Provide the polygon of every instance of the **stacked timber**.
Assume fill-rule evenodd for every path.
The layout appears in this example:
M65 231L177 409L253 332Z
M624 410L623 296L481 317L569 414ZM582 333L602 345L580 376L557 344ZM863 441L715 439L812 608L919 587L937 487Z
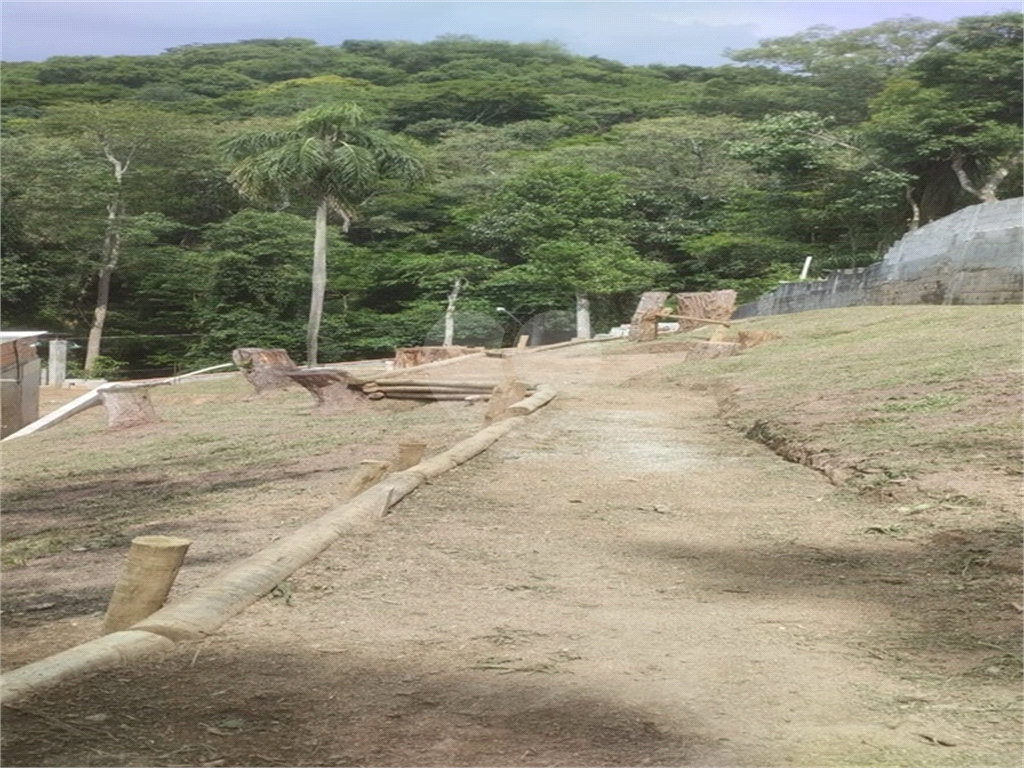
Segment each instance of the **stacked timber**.
M376 400L385 398L431 401L476 401L489 400L497 384L460 381L416 380L412 379L404 380L388 378L364 382L361 387L362 392L372 399Z

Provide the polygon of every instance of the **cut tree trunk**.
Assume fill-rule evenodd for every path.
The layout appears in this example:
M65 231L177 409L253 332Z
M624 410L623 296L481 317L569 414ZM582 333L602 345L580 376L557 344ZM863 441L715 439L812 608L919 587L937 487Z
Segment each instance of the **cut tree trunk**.
M152 385L126 384L124 385L110 385L100 390L101 400L106 410L108 429L122 429L160 421L149 397L149 390Z
M255 389L258 396L269 391L288 388L294 382L287 376L288 372L298 370L285 349L238 348L232 352L233 363L240 368L245 378Z
M710 321L726 322L730 319L735 309L736 291L732 290L719 290L721 291L685 293L676 294L678 315L694 319L680 319L680 331L692 330Z
M631 321L628 337L629 341L650 341L657 338L658 315L670 294L662 291L652 291L643 293Z
M428 347L395 348L395 363L394 367L396 370L415 367L424 364L446 360L483 351L483 348L455 346L426 346Z

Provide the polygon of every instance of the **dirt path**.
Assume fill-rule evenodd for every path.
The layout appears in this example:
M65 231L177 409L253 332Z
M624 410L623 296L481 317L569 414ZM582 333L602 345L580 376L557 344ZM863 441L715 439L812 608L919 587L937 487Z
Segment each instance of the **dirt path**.
M488 452L404 500L377 530L345 539L289 581L288 588L230 622L219 636L186 648L153 666L98 676L27 702L5 715L5 763L40 765L1012 765L1021 754L1014 688L1003 684L967 681L927 639L943 629L936 621L956 605L917 543L868 534L875 510L865 501L836 489L816 472L785 461L720 424L711 395L645 385L643 373L667 362L658 355L602 356L597 344L503 361L480 360L445 369L446 378L509 373L558 386L561 397Z

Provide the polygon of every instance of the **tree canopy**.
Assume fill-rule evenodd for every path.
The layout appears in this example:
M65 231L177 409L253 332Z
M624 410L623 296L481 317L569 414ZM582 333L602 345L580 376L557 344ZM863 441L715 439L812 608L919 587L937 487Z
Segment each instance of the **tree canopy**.
M499 306L520 317L587 308L598 332L626 320L639 291L735 288L744 302L796 274L808 255L815 273L870 264L907 230L969 205L1022 194L1022 14L1004 13L937 23L913 18L891 19L852 31L817 27L729 53L733 63L719 67L637 66L573 54L554 42L515 44L455 35L430 41L349 40L331 47L298 37L180 46L156 56L55 57L43 62L5 63L0 78L3 171L0 249L4 326L50 330L85 346L105 280L108 284L100 357L105 371L140 376L225 360L235 346L276 346L309 361L388 355L394 346L423 344L453 311L456 343L484 339L502 319Z

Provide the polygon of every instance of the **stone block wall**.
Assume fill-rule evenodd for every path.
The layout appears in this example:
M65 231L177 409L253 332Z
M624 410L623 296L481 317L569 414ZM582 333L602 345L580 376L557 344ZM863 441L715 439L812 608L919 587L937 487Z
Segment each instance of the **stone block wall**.
M991 304L1024 303L1024 198L1015 198L996 203L971 206L907 234L889 250L882 261L865 268L834 271L824 280L785 283L751 303L739 307L732 317L738 318L860 305L923 304Z

